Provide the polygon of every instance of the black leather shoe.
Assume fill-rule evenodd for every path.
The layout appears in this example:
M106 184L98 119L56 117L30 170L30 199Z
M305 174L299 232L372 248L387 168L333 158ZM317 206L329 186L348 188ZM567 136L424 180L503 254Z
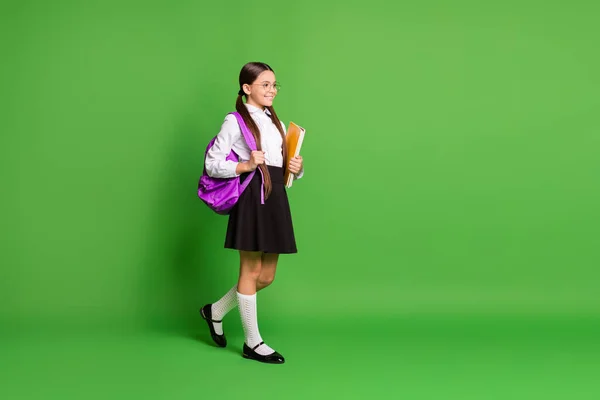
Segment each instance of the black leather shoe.
M265 343L262 342L252 348L251 348L244 342L243 349L243 357L249 359L255 360L260 362L274 364L283 364L285 361L283 356L277 352L267 355L260 355L254 351L261 345Z
M210 332L212 338L215 343L220 347L226 347L227 341L225 335L219 335L215 332L213 323L219 323L223 321L217 320L212 320L212 312L211 308L212 304L208 304L201 308L200 313L203 319L207 322Z

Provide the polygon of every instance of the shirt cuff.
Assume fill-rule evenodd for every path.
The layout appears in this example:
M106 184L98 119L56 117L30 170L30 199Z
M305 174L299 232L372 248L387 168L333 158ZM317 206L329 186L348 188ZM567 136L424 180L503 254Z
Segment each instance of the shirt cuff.
M210 177L215 178L232 178L237 177L241 174L236 173L238 162L229 160L219 162L214 165L207 166L207 172Z

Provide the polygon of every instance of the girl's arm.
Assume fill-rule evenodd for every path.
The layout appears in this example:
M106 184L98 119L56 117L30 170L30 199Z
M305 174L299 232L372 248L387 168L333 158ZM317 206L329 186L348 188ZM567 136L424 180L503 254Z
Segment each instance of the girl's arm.
M225 159L231 151L233 145L241 136L241 132L235 116L231 115L227 115L224 121L213 145L206 154L205 161L205 167L208 175L214 178L229 178L238 176L242 173L247 172L248 166L247 164Z

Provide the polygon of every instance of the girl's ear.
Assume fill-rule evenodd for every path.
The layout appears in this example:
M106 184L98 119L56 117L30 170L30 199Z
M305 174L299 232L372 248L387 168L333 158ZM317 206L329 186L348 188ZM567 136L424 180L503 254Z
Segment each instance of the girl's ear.
M246 93L246 95L250 95L251 93L251 89L250 85L247 84L243 84L242 88L243 88L244 93Z

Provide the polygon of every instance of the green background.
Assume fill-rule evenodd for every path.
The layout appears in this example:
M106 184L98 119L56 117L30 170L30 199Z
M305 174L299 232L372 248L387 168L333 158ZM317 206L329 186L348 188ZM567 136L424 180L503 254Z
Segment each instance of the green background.
M508 2L432 1L402 3L369 1L275 3L112 0L80 2L4 1L0 7L0 135L2 186L0 270L0 395L4 398L150 398L171 399L238 398L595 399L600 395L600 295L600 190L599 3L521 0ZM222 248L227 218L212 213L195 195L205 147L235 104L239 69L248 61L265 61L273 67L282 87L274 106L283 122L293 121L308 129L303 148L306 175L288 191L300 253L281 257L276 283L257 297L262 337L289 360L284 366L259 365L240 358L243 336L236 309L225 320L229 349L214 348L196 309L224 294L237 281L238 255Z

